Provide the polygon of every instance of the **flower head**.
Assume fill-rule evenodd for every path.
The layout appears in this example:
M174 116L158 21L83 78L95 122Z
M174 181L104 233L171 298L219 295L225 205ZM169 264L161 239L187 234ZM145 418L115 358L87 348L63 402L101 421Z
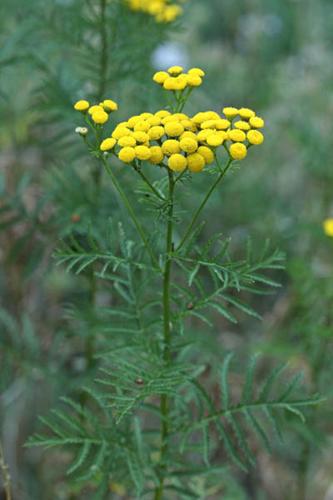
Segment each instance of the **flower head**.
M192 68L186 73L182 66L173 66L168 69L168 72L160 71L156 72L153 77L153 81L158 84L162 86L165 90L174 91L183 91L188 88L198 87L202 85L205 72L199 68Z
M330 237L333 237L333 218L328 218L323 221L323 228L326 235Z
M254 111L247 108L224 107L221 114L213 110L201 111L191 116L183 112L172 112L162 109L154 113L146 112L129 117L127 121L120 122L113 130L110 137L103 140L100 146L101 151L113 150L123 163L131 163L135 160L170 169L176 172L181 172L186 169L193 173L201 172L208 165L213 163L217 158L217 153L219 149L228 153L231 161L242 160L247 156L249 147L253 145L260 145L264 140L264 134L258 129L264 127L264 120L256 115ZM198 68L192 68L186 74L181 66L174 66L163 72L158 72L153 76L154 81L164 87L168 86L176 88L179 83L196 78L204 78L204 71ZM103 101L102 106L96 105L89 108L93 120L107 118L108 114L104 111L104 107L108 105L107 101Z
M88 101L86 100L78 100L74 105L74 109L81 112L86 112L89 108L90 105Z

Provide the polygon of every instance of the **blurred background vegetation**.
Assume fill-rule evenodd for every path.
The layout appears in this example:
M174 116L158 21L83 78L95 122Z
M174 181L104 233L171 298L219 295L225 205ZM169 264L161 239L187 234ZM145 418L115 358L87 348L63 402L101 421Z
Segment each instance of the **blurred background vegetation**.
M331 395L333 314L333 242L322 233L322 219L333 214L332 193L333 81L333 4L331 0L245 0L187 0L184 15L172 25L160 25L147 15L133 12L116 0L2 0L0 7L0 405L1 440L15 487L16 500L79 499L79 495L63 475L65 455L26 449L23 445L38 426L37 417L56 403L60 395L84 383L94 368L85 354L90 334L99 325L95 305L106 301L102 292L91 298L91 277L66 274L61 267L56 267L52 255L61 238L84 237L89 226L99 238L111 213L114 220L121 216L112 191L104 179L98 196L81 140L73 133L78 119L72 108L73 101L84 96L97 101L106 96L122 103L117 120L144 110L163 108L163 92L151 84L152 71L174 64L203 67L208 75L203 86L192 99L188 110L219 109L226 105L251 107L266 119L266 141L225 184L206 210L207 232L221 231L232 238L233 251L240 254L249 236L259 248L267 238L287 255L287 269L274 277L283 285L272 295L251 300L251 305L263 315L263 322L242 317L237 325L219 323L217 332L198 330L207 360L214 365L219 346L238 349L240 353L265 352L264 372L275 360L289 361L291 369L303 369L305 381L311 391L325 394L329 401L310 414L308 430L293 423L285 445L276 447L271 456L257 447L258 467L249 474L233 472L220 476L207 499L333 499L333 414L329 400ZM194 182L195 192L183 199L184 208L192 206L202 189L202 177ZM126 493L118 490L111 498L126 498Z

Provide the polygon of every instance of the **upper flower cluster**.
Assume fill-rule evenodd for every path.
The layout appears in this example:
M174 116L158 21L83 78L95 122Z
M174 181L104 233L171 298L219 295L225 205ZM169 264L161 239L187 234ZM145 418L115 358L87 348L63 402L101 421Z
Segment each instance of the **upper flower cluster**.
M182 91L189 87L198 87L202 85L205 74L203 70L199 68L194 68L190 69L186 74L181 66L172 66L167 71L159 71L154 74L153 80L160 85L166 90L177 91Z
M162 23L166 23L173 22L178 16L182 14L183 10L181 6L176 3L174 3L170 0L125 0L131 10L140 11L148 14L154 17L156 21Z
M136 160L145 161L155 165L167 165L171 170L179 172L187 169L193 172L199 172L215 160L215 150L223 145L232 160L241 160L246 157L248 149L251 145L260 145L264 139L263 134L258 130L264 126L264 120L256 116L254 112L247 108L224 108L223 115L213 111L200 112L191 117L183 113L171 113L166 110L161 110L155 113L144 113L132 117L128 120L117 125L109 138L105 139L100 146L101 151L110 151L114 149L120 160L126 163L131 163Z
M118 110L118 106L116 102L110 99L107 99L97 105L92 105L86 100L81 100L77 101L74 105L74 109L84 113L88 112L91 117L92 121L96 124L102 125L106 123L109 118L109 114L114 111Z

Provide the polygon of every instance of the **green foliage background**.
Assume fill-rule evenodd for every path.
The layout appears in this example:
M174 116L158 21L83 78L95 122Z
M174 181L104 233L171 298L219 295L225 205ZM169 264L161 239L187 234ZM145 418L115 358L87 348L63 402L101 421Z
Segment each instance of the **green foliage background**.
M91 162L73 130L79 123L71 104L83 95L95 100L109 96L122 104L117 120L144 110L163 107L163 94L150 83L153 69L150 56L159 45L170 39L186 52L191 66L204 67L208 78L191 103L194 108L220 109L223 105L250 106L266 118L266 142L226 181L221 195L216 193L206 210L202 243L217 231L230 238L233 255L241 260L249 236L257 253L268 238L286 254L287 270L274 270L271 278L283 285L268 296L245 296L247 304L263 316L262 322L237 310L237 324L220 315L215 318L213 331L195 320L191 324L201 349L199 360L211 368L203 375L212 395L219 389L214 371L229 350L237 350L230 384L232 395L238 397L243 361L259 351L264 353L255 376L258 385L279 362L289 362L289 373L302 370L308 391L327 395L328 401L309 413L307 428L290 418L285 446L276 443L270 456L254 437L250 444L258 465L247 474L233 469L213 470L208 478L198 474L189 486L204 498L228 499L263 498L287 499L324 498L331 486L332 466L330 385L332 370L330 361L332 328L332 242L322 234L321 222L332 213L331 192L332 178L331 159L333 95L332 36L333 6L330 0L276 0L237 2L230 0L188 0L183 18L172 26L160 26L147 16L132 13L115 1L107 5L107 51L101 55L103 36L94 1L70 0L2 0L0 8L0 264L0 364L0 409L3 446L15 486L15 498L33 500L89 498L89 491L81 491L74 479L64 473L72 458L67 450L46 451L22 447L30 435L41 430L36 415L44 415L59 404L59 396L72 397L76 390L95 378L96 361L87 356L91 340L109 321L91 306L91 275L88 268L78 275L66 273L64 265L56 266L52 255L62 239L73 250L72 235L82 245L87 245L87 234L97 241L105 241L105 224L118 232L117 221L124 217L112 190L104 178L98 197L91 176ZM183 201L182 209L192 209L202 190L202 178L197 177ZM221 463L227 463L224 448L214 443L214 453ZM92 299L101 307L107 303L107 288ZM101 80L101 68L107 58L107 70ZM99 347L110 347L102 334ZM124 174L125 183L131 187L132 177ZM179 491L169 498L188 498ZM115 342L124 340L118 330Z

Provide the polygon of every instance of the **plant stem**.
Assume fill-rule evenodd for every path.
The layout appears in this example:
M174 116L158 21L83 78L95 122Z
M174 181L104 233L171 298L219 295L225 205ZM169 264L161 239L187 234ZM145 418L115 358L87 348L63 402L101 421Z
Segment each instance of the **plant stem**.
M139 167L135 165L134 168L136 172L140 175L143 180L149 187L154 194L163 201L165 202L166 200L156 189L153 185L141 170L140 167Z
M176 250L177 251L181 249L190 235L195 224L202 211L209 199L211 195L215 189L224 177L231 165L233 159L229 159L226 165L209 190L206 195L202 202L196 211L183 237Z
M166 250L164 271L163 278L163 340L164 344L163 349L163 359L165 364L169 364L171 359L171 344L170 305L170 284L172 261L171 254L173 250L173 221L174 199L174 188L175 184L172 171L168 168L169 184L169 204L167 228L166 241ZM166 473L166 467L165 462L168 449L168 444L169 424L168 420L169 416L170 402L167 395L161 395L160 408L162 418L161 427L160 473L160 483L155 492L155 500L160 500L163 498L164 484Z
M4 457L4 455L1 443L0 444L0 468L2 472L3 480L3 484L5 493L6 497L5 495L6 500L10 500L12 499L11 492L11 480L7 464L6 463Z
M102 100L104 96L106 88L107 80L108 58L108 41L107 37L106 16L106 0L100 0L100 41L101 45L100 60L100 75L98 88L97 95L97 100Z
M150 256L152 262L155 267L160 270L160 267L157 259L154 254L145 232L138 220L135 214L135 212L130 202L109 165L106 159L102 155L102 161L105 168L112 182L115 189L119 195L128 211L129 214Z

